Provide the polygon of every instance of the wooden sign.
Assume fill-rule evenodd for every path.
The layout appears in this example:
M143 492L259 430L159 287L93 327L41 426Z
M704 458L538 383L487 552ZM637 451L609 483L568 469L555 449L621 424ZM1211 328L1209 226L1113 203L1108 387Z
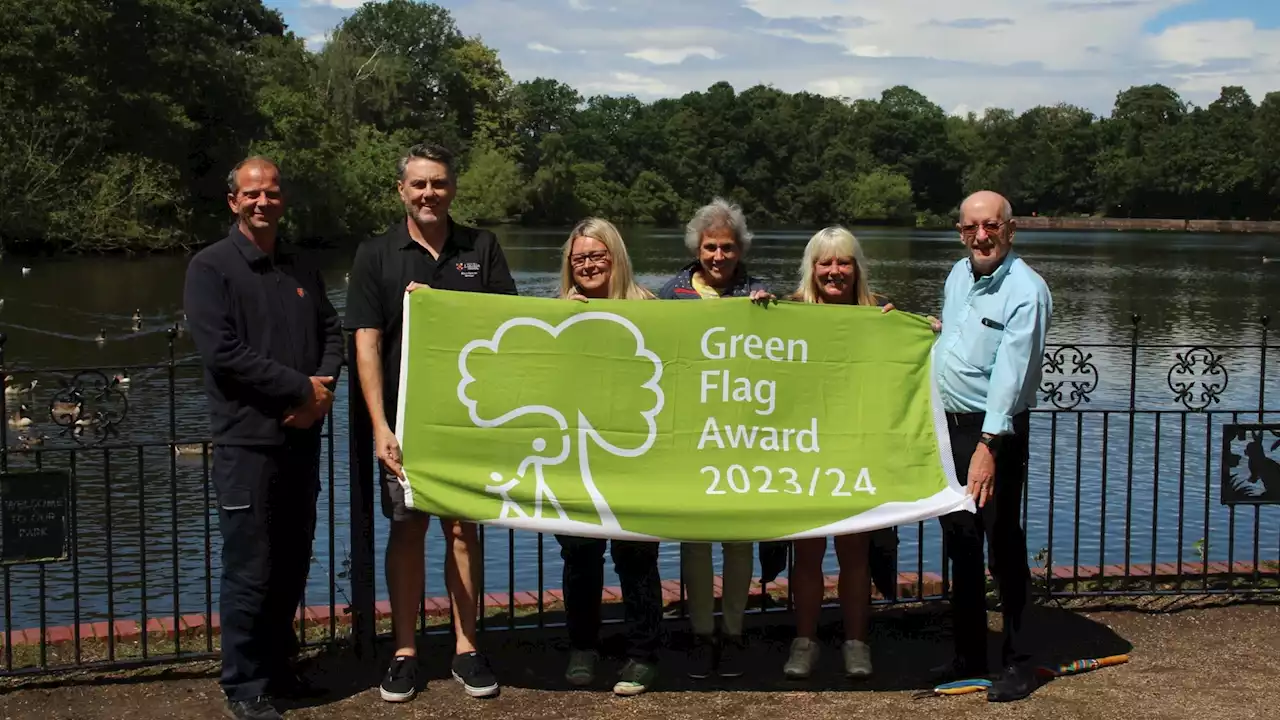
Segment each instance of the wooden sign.
M1228 424L1223 426L1223 440L1221 458L1221 503L1226 505L1271 504L1280 504L1280 424Z
M70 522L70 473L65 470L44 470L31 472L13 472L0 474L0 565L9 565L54 562L67 559Z

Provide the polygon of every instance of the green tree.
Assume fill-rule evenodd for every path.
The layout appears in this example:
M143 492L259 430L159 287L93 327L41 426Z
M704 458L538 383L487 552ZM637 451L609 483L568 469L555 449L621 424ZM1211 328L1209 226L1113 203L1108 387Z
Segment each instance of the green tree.
M681 200L669 183L661 175L647 170L639 173L630 189L628 204L631 211L629 219L642 223L652 223L664 225L672 225L678 223L681 215Z
M885 170L877 170L860 176L849 184L849 194L840 205L843 216L850 218L849 222L900 222L914 219L915 211L912 188L909 179L903 175Z
M477 36L463 36L447 8L418 0L366 3L334 28L322 50L313 53L262 0L11 0L0 3L0 20L9 31L0 44L0 191L10 200L0 212L0 243L76 251L182 248L206 241L226 228L225 174L247 152L264 152L282 165L290 198L284 232L301 241L359 238L382 228L402 211L393 189L395 160L413 142L442 142L464 159L458 216L485 222L567 223L591 213L617 220L677 225L714 194L740 201L753 224L823 225L837 220L944 223L966 193L990 187L1007 195L1019 213L1270 219L1280 212L1280 94L1267 94L1258 105L1241 87L1224 87L1216 101L1197 108L1165 85L1139 85L1120 92L1106 117L1064 104L953 117L911 87L892 86L875 99L844 99L718 82L700 91L645 103L634 97L584 96L562 81L544 77L512 84L497 52Z
M539 78L516 84L511 93L510 106L513 143L527 172L532 175L542 164L542 144L547 137L554 134L563 139L571 135L574 131L577 112L582 100L578 92L569 86L554 80Z
M460 65L467 64L473 78L485 75L483 54L465 47L467 42L458 30L451 14L439 5L411 0L388 0L362 5L337 27L367 63L389 62L403 66L403 74L399 79L395 100L372 120L384 132L403 130L419 133L429 127L434 140L460 150L480 113L466 104L475 97L462 79Z
M451 214L460 221L474 223L505 221L523 212L526 206L524 191L525 184L518 165L509 152L485 145L473 149L468 165L459 175L458 186L458 195L451 209Z
M492 146L507 139L504 118L511 113L508 106L511 80L502 65L495 50L486 46L479 38L467 38L449 54L453 70L449 77L446 90L449 104L463 136L473 142ZM459 152L466 148L458 147Z
M1259 105L1253 117L1253 133L1254 141L1252 147L1255 159L1259 193L1257 200L1258 206L1254 213L1255 219L1267 218L1272 219L1277 217L1277 209L1280 205L1280 91L1274 91L1267 94Z

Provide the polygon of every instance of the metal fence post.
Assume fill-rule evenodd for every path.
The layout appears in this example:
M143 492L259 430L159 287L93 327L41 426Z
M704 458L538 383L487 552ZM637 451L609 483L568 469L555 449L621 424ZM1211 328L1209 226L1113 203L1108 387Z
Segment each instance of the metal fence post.
M357 369L355 339L354 333L349 333L347 346L348 372L349 493L350 497L349 524L350 541L351 621L352 643L357 657L372 657L375 632L375 597L373 519L374 469L372 465L373 449L372 424L364 402Z
M1131 313L1132 330L1130 348L1130 375L1127 424L1127 456L1125 514L1124 582L1128 582L1131 571L1131 551L1133 504L1133 480L1136 409L1136 374L1138 365L1139 339L1141 316L1136 313ZM1099 543L1105 546L1105 537L1101 537ZM1105 566L1105 558L1100 558L1100 562ZM1105 528L1105 514L1102 521Z
M0 420L4 420L0 425L0 471L7 471L8 438L8 419L7 398L4 393L0 393ZM5 371L5 357L4 348L7 341L7 335L0 331L0 385L4 385L3 379L8 375ZM6 647L8 647L8 638L6 637Z

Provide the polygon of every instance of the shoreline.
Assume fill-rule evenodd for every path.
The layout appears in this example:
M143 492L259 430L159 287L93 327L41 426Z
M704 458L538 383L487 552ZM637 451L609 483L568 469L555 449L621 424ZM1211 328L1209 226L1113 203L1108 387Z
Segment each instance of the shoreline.
M1042 597L1047 575L1051 575L1053 587L1096 583L1121 582L1152 584L1175 584L1178 588L1239 576L1253 576L1255 567L1252 561L1212 562L1159 562L1153 570L1149 564L1131 564L1126 574L1124 565L1090 566L1057 565L1048 574L1043 567L1032 566L1033 596ZM135 619L116 619L112 629L108 620L81 624L78 633L75 625L45 627L44 637L46 647L93 639L118 643L138 642L143 634L141 624ZM172 616L147 618L147 634L172 639L176 636L204 632L220 634L220 616L215 612L209 616L196 612L181 616L176 624ZM900 572L898 577L896 602L920 602L941 597L943 578L937 573ZM301 607L296 618L302 626L350 625L349 606L336 602L331 612L329 604ZM541 600L533 591L516 591L513 597L507 593L484 593L485 610L536 610ZM39 627L0 632L8 647L41 646L41 636ZM450 613L449 597L424 598L424 614L429 617L446 616ZM677 580L663 580L661 586L664 606L681 602L680 586ZM562 590L547 589L542 591L541 605L545 612L552 605L563 605ZM1280 561L1262 560L1255 569L1260 575L1280 577ZM622 603L621 589L615 585L603 588L602 597L605 604ZM390 619L390 601L380 600L375 603L375 622ZM782 576L769 583L769 591L787 591L788 579ZM824 581L825 592L837 588L838 575L825 575ZM751 597L766 591L756 579L752 579ZM713 596L721 597L721 579L717 576L713 584ZM872 600L884 599L873 586Z
M1014 216L1020 230L1045 231L1101 231L1272 234L1280 235L1280 221L1087 217L1057 216ZM23 259L77 257L114 257L191 256L218 238L194 239L171 247L151 248L144 246L118 246L107 250L55 251L45 248L29 251L30 246L39 248L40 242L0 242L0 258ZM860 222L854 220L845 225L850 228L878 228L926 231L955 231L954 224L918 224L907 223ZM311 249L333 249L358 244L362 237L316 237L312 238L284 238L289 242ZM553 225L494 222L474 225L491 231L503 228L515 228L527 230L564 229L563 225ZM678 230L681 226L640 223L623 223L622 227L643 227L661 230ZM761 225L758 230L778 229L773 226ZM781 225L782 229L795 229L793 225Z
M1214 233L1271 233L1280 234L1280 221L1133 218L1024 216L1014 216L1019 230L1070 231L1136 231Z

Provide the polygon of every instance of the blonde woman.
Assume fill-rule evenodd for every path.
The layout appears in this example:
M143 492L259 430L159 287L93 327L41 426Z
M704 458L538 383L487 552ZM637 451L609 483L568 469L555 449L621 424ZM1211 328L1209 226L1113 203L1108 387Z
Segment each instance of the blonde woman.
M556 535L563 562L563 590L571 648L565 679L573 685L584 686L594 682L597 659L606 544L611 542L611 555L620 580L625 611L632 624L627 635L627 660L613 689L615 694L626 696L637 695L651 688L655 679L662 606L657 543ZM619 231L609 221L589 217L575 226L563 248L559 298L586 302L592 299L653 299L653 294L635 282L629 257Z
M607 220L590 217L579 222L573 229L562 250L562 263L559 292L560 298L581 300L594 299L654 299L653 293L635 282L632 266L623 239L615 226Z
M871 290L863 251L855 236L844 227L834 226L818 231L807 243L802 260L801 279L797 290L787 299L798 302L873 306L882 305L884 311L892 310L893 304L881 304ZM838 587L846 636L842 649L846 674L855 678L866 678L872 674L871 652L868 642L871 582L869 551L870 532L836 537L834 542L840 569ZM794 541L795 562L790 579L796 611L797 637L793 640L784 670L787 678L807 678L819 653L816 631L824 589L822 565L826 550L826 537Z

